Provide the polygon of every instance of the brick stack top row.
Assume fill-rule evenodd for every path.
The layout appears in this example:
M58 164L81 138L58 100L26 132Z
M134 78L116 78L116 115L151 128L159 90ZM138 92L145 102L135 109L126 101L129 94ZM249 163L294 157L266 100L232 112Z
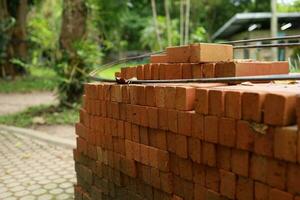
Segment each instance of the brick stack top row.
M150 63L148 64L122 68L120 72L116 73L116 75L127 79L135 78L139 80L187 79L196 78L232 77L239 76L251 76L260 75L281 74L285 74L289 73L289 69L288 62L272 62L248 60L233 60L233 45L211 44L200 43L191 45L175 47L169 47L166 49L166 53L154 55L150 56Z

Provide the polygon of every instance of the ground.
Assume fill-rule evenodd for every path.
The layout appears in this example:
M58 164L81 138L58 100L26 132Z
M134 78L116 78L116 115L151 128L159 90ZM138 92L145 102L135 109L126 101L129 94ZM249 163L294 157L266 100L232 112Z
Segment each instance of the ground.
M43 200L52 199L73 199L73 185L76 181L72 154L72 150L44 143L25 137L20 136L12 132L7 132L0 129L0 199L13 200L30 200L39 199Z

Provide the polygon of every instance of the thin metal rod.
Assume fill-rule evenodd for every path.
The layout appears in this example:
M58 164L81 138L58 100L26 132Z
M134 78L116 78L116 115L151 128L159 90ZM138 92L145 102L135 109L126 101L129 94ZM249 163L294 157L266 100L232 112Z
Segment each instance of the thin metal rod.
M236 49L240 49L255 48L264 48L279 47L295 47L300 46L300 43L279 43L275 44L269 44L255 45L251 45L235 46L232 48Z
M286 36L278 37L262 38L253 39L243 40L238 40L234 41L222 42L219 44L237 44L242 43L257 42L266 41L283 40L300 39L300 35L294 35L292 36Z
M206 78L188 79L184 79L164 80L131 80L131 79L123 81L121 82L126 83L138 84L147 83L223 83L236 82L257 81L265 81L286 80L300 80L300 74L292 74L286 75L288 74L284 74L282 75L273 75L253 76L249 76L231 77L211 78ZM112 79L104 79L100 77L91 77L92 80L103 82L116 82L120 83L119 81Z
M90 71L90 75L95 75L97 72L102 71L109 68L114 65L122 63L126 63L127 61L140 59L144 58L149 57L152 55L159 54L159 53L163 53L165 51L159 51L155 52L152 52L137 56L128 57L126 58L122 58L118 60L110 62L100 66L100 67L96 69L91 72Z

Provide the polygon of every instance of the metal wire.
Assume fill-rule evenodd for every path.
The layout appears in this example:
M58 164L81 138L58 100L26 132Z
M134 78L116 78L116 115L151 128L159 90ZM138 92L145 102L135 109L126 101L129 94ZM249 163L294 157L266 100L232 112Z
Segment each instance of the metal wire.
M295 47L300 46L300 43L279 43L275 44L269 44L253 45L248 45L238 46L234 46L233 49L238 49L253 48L264 48L279 47Z
M121 79L123 80L117 79L106 79L99 77L91 77L93 80L103 82L115 82L123 84L124 83L132 84L136 84L159 83L224 83L237 82L258 81L266 81L287 80L300 80L300 74L291 74L287 75L286 74L282 75L273 75L253 76L249 76L231 77L211 78L204 78L188 79L184 79L164 80L133 80L131 79L127 80Z
M295 35L291 36L286 36L278 37L262 38L253 39L241 40L232 41L224 42L219 43L221 44L231 44L246 43L255 42L270 41L281 40L285 40L300 39L300 35Z

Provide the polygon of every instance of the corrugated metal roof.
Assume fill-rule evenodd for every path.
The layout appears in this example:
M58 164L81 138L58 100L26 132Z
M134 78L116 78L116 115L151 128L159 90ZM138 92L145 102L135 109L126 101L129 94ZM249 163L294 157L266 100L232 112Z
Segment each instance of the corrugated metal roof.
M247 30L250 25L253 24L260 24L262 29L269 29L270 27L270 22L272 14L269 12L263 12L259 13L239 13L235 15L220 28L212 37L214 39L219 39L228 37L236 33L241 32ZM300 28L300 12L296 12L292 13L278 13L278 19L279 23L287 23L291 22L293 24L292 28Z

